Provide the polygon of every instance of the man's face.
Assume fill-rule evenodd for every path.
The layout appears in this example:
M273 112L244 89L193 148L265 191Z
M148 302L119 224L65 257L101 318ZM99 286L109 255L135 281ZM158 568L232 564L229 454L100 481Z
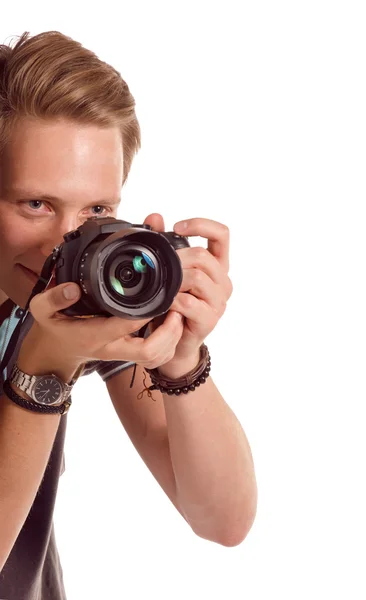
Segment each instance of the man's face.
M11 298L15 303L24 308L37 280L36 275L32 276L24 267L39 275L46 258L63 240L63 235L81 225L90 216L111 216L116 218L122 184L123 160L121 136L118 128L103 129L96 126L82 126L64 120L48 122L34 119L23 119L17 126L1 160L0 169L0 296Z

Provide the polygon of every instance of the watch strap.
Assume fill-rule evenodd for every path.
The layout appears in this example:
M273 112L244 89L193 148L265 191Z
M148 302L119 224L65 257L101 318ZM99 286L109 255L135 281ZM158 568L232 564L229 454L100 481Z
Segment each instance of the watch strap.
M60 414L62 415L67 413L72 402L70 393L66 400L61 404L57 406L53 406L43 405L33 401L32 399L27 400L14 391L10 384L11 382L9 377L4 383L3 390L10 399L18 405L28 410L45 414ZM69 384L65 384L71 389L83 372L85 367L85 363L81 363L75 372Z
M60 396L60 401L56 406L61 405L67 398L70 395L73 385L69 385L65 383L58 377L54 373L41 375L30 375L20 370L16 364L14 364L9 378L11 383L12 383L18 388L22 391L26 393L33 401L37 402L37 400L32 396L33 390L35 386L38 381L47 377L51 377L56 379L60 384L62 388L62 392Z
M8 398L20 406L26 409L30 410L34 412L38 412L46 414L60 414L62 415L67 413L72 403L71 396L59 406L49 406L38 404L34 402L29 400L29 401L18 395L12 388L10 384L10 380L8 379L4 382L3 391L7 394Z

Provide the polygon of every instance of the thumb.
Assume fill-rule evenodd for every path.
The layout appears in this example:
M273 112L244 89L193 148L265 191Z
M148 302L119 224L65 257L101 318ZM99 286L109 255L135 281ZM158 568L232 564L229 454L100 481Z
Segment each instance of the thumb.
M68 307L75 303L81 296L81 291L79 286L74 283L66 283L54 287L36 295L30 302L29 308L35 320L40 322L46 318L50 318L54 316L56 312Z
M151 226L153 231L161 232L165 232L165 227L164 220L161 214L157 213L152 213L146 217L143 224L145 225L149 225Z

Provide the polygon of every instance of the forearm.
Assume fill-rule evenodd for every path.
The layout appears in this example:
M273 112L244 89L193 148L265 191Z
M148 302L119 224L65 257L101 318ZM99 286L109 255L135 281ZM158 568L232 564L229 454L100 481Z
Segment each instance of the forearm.
M8 557L31 508L44 474L59 425L61 416L57 414L40 414L20 407L14 403L5 394L0 397L0 572ZM20 368L29 374L40 374L50 372L45 364L42 368L33 359L28 361L17 361ZM17 388L12 388L23 397L28 397ZM69 378L69 374L65 372L64 376Z
M256 510L257 498L257 489L252 454L245 434L238 420L217 389L210 376L204 385L197 388L194 392L178 396L163 395L167 420L170 451L172 464L176 481L178 502L193 530L202 537L227 545L235 545L244 539L253 522Z
M19 407L3 395L0 399L0 570L2 569L26 519L35 497L44 473L60 420L60 415L45 415L31 412Z

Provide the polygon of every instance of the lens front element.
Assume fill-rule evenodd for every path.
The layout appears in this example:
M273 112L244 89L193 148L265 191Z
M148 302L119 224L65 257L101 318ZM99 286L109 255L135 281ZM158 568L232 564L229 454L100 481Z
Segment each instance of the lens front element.
M151 295L153 288L156 288L156 280L157 272L153 254L133 246L130 243L129 247L120 247L118 252L115 250L106 262L104 273L105 282L108 289L112 291L120 297L123 296L125 300L140 302L143 298L145 302Z

